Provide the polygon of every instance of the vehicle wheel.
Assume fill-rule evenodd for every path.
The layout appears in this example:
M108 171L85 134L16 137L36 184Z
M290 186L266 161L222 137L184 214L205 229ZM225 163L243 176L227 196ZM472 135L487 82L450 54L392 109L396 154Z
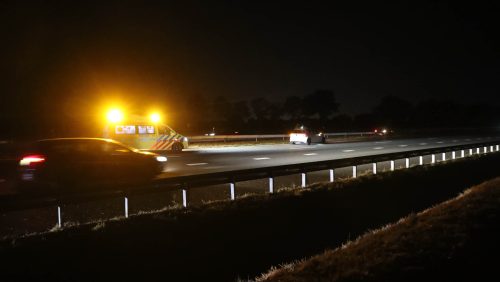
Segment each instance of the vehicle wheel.
M172 150L174 152L178 152L182 151L183 147L180 143L175 143L174 145L173 143Z
M307 145L311 145L311 138L308 138L307 141Z

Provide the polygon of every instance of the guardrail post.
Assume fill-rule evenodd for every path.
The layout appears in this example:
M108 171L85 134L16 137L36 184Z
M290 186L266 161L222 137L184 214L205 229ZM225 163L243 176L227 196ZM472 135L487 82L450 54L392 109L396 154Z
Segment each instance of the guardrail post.
M270 194L274 193L274 179L271 175L269 178L269 193L272 193Z
M409 158L405 158L405 164L406 168L409 168L410 166L410 159Z
M446 161L446 154L444 151L442 154L442 161Z
M301 175L301 179L302 181L301 186L302 188L306 187L307 184L306 179L307 177L305 172L302 172Z
M353 178L356 178L357 176L357 166L355 165L352 167L353 171Z
M235 183L233 180L230 184L230 194L231 200L235 200Z
M473 149L471 149L473 148L469 149L469 156L473 155Z
M493 146L490 146L490 152L493 152L494 150Z
M394 171L395 167L395 162L396 161L392 160L390 162L390 170L393 171Z
M462 149L461 152L461 158L464 158L465 156L465 150Z
M124 197L124 212L125 218L128 218L128 198L126 197Z
M496 145L496 151L499 151L499 145Z
M330 182L334 182L334 169L330 169L329 171L330 175Z
M188 203L187 202L187 189L183 188L182 190L183 206L185 208L186 208Z
M431 157L431 164L434 164L436 161L435 154L432 154Z
M483 149L483 153L487 153L487 148L486 145Z
M372 165L373 169L372 168L373 174L377 174L377 164L375 161Z
M479 147L476 149L478 155L479 153L480 155L480 148Z
M60 206L57 206L57 210L58 222L58 228L61 228L62 226L61 208Z
M419 165L423 165L423 156L419 156Z
M456 155L455 151L452 151L452 159L455 160L456 159Z

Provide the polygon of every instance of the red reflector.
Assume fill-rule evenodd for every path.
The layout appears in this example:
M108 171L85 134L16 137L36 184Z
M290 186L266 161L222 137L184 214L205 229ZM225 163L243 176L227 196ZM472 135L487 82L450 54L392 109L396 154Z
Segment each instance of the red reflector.
M39 163L41 163L45 161L45 156L41 155L29 155L22 158L19 163L22 166L28 166L32 164Z

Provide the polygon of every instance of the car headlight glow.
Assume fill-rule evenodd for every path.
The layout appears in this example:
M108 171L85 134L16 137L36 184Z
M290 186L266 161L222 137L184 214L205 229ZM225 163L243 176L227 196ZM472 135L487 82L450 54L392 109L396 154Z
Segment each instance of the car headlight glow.
M163 156L157 156L156 159L158 162L166 162L167 161L167 157Z

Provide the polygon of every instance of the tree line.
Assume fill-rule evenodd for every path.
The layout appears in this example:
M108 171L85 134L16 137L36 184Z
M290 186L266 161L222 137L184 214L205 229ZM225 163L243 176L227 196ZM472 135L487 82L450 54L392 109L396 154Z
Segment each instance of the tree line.
M317 129L331 132L340 131L370 131L376 128L385 127L398 130L445 128L465 128L498 126L500 122L500 110L498 106L494 106L482 104L463 104L450 100L428 99L415 103L393 95L387 95L372 109L365 113L354 115L342 113L334 92L330 90L318 90L304 96L290 96L279 102L272 101L265 97L260 97L247 100L231 101L222 95L209 100L204 97L197 97L186 100L184 117L181 113L174 123L178 130L187 134L201 134L208 133L213 131L218 134L235 134L280 133L289 131L298 125L303 125Z
M214 132L218 134L279 134L286 133L300 125L327 132L371 131L377 128L386 127L399 132L426 129L500 127L500 106L475 103L460 103L452 100L428 99L415 103L393 95L386 95L370 110L365 113L353 115L342 113L334 92L330 90L318 90L303 96L289 96L277 102L266 97L260 97L249 99L231 100L223 96L209 97L201 95L178 97L165 101L170 107L165 122L177 131L185 135L201 135ZM84 111L85 114L77 114L59 113L61 107L55 107L52 112L24 111L9 115L4 114L0 115L0 140L12 138L40 138L74 136L102 136L102 121L97 121L93 111Z

